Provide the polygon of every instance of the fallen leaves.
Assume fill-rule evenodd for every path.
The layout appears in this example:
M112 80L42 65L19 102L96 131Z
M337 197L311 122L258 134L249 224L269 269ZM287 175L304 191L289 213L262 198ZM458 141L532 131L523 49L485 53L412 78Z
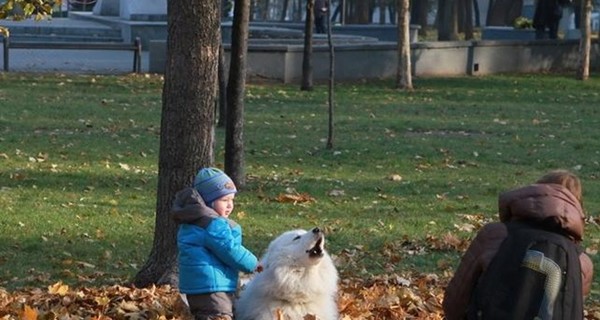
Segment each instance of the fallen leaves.
M311 203L316 201L315 198L310 195L306 193L291 192L293 193L282 193L277 196L276 201L283 203L291 203L295 204L302 203Z
M190 320L190 316L183 304L178 291L168 285L141 289L117 285L95 288L87 287L76 289L59 282L43 290L38 288L21 290L10 292L0 288L0 320L73 319L107 320L112 319L155 319L160 320L175 319ZM443 320L442 302L445 287L450 276L441 277L435 274L414 273L383 275L366 279L342 277L338 297L338 305L341 320L415 319L434 320ZM587 301L585 320L600 320L600 303ZM308 315L305 319L314 320L314 316Z

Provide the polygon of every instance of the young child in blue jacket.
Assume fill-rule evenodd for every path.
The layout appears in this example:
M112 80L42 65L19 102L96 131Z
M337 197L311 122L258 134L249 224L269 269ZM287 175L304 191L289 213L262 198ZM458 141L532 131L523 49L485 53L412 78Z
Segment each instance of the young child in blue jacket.
M235 184L224 172L215 168L202 168L194 179L193 187L183 189L176 194L171 217L179 224L177 237L179 273L179 290L186 298L192 314L196 320L233 319L233 303L238 281L238 271L250 273L257 269L258 263L256 256L242 245L242 231L241 226L228 218L234 209L234 198L237 191Z

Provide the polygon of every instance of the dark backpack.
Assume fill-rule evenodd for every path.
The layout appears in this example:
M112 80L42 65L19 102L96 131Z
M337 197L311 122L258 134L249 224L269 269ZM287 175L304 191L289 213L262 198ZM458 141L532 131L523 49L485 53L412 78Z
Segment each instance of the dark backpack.
M504 320L539 319L547 320L554 319L576 320L583 319L583 306L581 269L579 257L581 250L574 242L561 234L532 227L523 223L507 222L508 234L487 269L481 277L472 296L468 311L467 319L500 319Z

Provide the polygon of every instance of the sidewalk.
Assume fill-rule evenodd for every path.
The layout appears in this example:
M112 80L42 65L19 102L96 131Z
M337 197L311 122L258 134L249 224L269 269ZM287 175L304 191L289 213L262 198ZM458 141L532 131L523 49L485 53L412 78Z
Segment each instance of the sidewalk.
M37 72L46 73L51 72L85 74L122 74L131 73L133 69L133 52L129 51L93 50L59 50L37 49L10 49L9 72ZM149 55L147 51L143 51L141 62L142 72L148 72L149 59ZM0 63L4 60L3 53L0 49ZM0 72L4 70L2 65Z
M10 49L9 72L50 72L96 74L122 74L131 73L133 69L133 51L124 51L71 49L67 50L43 49ZM30 19L19 21L4 20L0 21L0 25L16 30L10 34L17 35L21 32L29 34L39 34L40 39L49 36L48 42L54 36L69 34L78 34L80 29L82 34L85 34L85 30L101 33L105 30L115 30L97 22L66 18L55 18L46 20L37 21ZM142 52L141 66L144 73L149 71L149 55L147 50ZM4 56L0 37L0 72L4 71Z

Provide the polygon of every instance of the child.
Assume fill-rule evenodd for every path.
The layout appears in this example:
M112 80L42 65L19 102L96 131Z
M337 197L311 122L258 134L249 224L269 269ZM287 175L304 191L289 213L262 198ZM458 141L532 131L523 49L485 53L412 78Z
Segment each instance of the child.
M563 234L576 243L583 239L584 225L584 214L582 206L582 190L580 180L570 172L562 170L556 170L545 175L534 184L506 192L499 196L499 217L501 222L496 222L485 225L478 233L463 257L454 276L446 288L443 304L446 319L451 320L465 319L470 301L475 287L495 255L503 241L508 235L507 226L503 223L517 220L537 225L541 228ZM581 267L582 295L586 296L590 292L593 270L592 260L584 253L580 253L579 258Z
M176 194L172 212L173 218L179 225L177 237L179 256L179 291L185 295L192 314L197 320L232 319L234 295L238 284L238 271L252 273L257 267L257 257L242 245L242 228L228 217L234 209L234 198L237 190L232 180L220 170L215 168L202 168L194 179L193 187L183 189Z

